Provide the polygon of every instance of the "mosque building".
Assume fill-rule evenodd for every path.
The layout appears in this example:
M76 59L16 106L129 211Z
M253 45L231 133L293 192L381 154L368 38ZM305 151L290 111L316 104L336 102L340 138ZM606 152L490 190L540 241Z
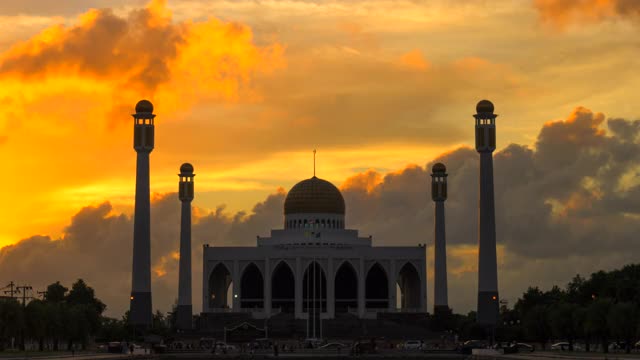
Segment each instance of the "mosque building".
M272 229L270 237L258 237L254 247L204 246L203 271L203 313L247 312L255 319L269 318L279 314L320 324L322 320L335 318L337 314L346 313L362 319L375 319L379 313L396 312L426 313L426 250L423 245L409 246L373 246L371 237L361 237L356 229L347 229L345 219L345 201L340 191L330 182L314 176L296 184L288 193L284 205L284 229ZM396 283L400 290L400 297L396 297Z
M253 326L261 321L279 324L281 330L300 334L301 323L305 327L307 337L322 337L323 321L333 326L333 333L361 327L363 332L375 333L376 323L380 334L405 331L421 334L421 328L411 329L411 324L424 326L427 313L426 245L404 246L374 246L372 237L360 237L357 229L346 228L345 201L339 189L328 181L316 177L314 164L314 176L298 183L289 191L285 199L283 229L272 229L269 237L257 237L255 246L227 246L203 245L202 310L195 328L199 330L218 328L241 321L252 322ZM134 119L134 148L137 153L136 188L134 220L132 286L130 298L131 324L141 328L149 328L151 321L150 251L150 222L149 155L154 148L154 122L153 105L146 99L137 104ZM492 153L495 149L495 117L493 103L483 99L476 107L476 149L480 154L479 242L478 323L495 327L498 314L498 294ZM192 164L186 163L180 167L179 198L182 203L180 247L180 265L177 316L179 329L186 331L194 330L191 293L191 202L194 197L194 170ZM432 198L435 203L434 235L435 249L434 313L448 312L444 203L447 198L447 174L445 164L438 163L433 166L431 177ZM389 320L396 321L397 326L391 329Z

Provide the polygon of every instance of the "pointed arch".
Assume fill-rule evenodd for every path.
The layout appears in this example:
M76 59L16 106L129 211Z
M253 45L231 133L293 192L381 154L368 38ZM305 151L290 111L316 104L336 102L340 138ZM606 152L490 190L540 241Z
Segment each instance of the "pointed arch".
M231 273L223 263L218 263L210 274L208 282L209 288L208 296L209 300L209 308L230 308L231 304L229 303L227 295L231 285L232 281Z
M272 305L273 308L280 308L282 312L295 312L295 278L294 273L289 265L283 259L273 268L271 285Z
M388 277L385 270L377 261L369 270L366 276L365 285L365 308L388 308L389 300L389 286Z
M240 284L240 308L264 308L264 281L262 273L255 263L252 262L246 266L242 274Z
M420 308L421 282L419 273L414 265L410 262L406 262L401 268L397 277L398 281L397 282L400 289L400 309L416 309Z
M358 280L357 273L354 266L347 259L339 266L337 271L336 271L334 284L335 312L347 312L349 307L357 308L358 304Z

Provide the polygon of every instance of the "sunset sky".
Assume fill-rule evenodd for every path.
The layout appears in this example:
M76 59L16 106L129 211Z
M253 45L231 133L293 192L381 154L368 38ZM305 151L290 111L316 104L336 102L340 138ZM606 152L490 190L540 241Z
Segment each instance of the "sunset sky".
M101 256L90 244L98 239L122 259L122 274L130 271L135 170L132 114L137 101L146 97L154 103L156 116L156 149L151 153L152 225L159 237L153 239L154 293L176 294L178 238L160 234L160 227L178 224L177 173L181 163L192 162L196 175L194 249L204 242L221 245L247 244L281 224L283 194L297 182L313 175L312 150L317 149L317 174L342 188L347 202L347 225L383 244L433 243L433 204L427 196L428 167L436 159L449 161L451 215L447 219L452 306L461 312L473 309L475 298L464 288L476 286L477 193L477 154L472 153L475 103L490 98L497 112L496 195L500 268L500 286L512 301L529 285L564 285L573 275L639 261L640 243L631 241L640 231L639 123L640 113L640 2L625 0L426 0L234 0L224 1L26 0L0 2L0 157L4 169L0 189L0 286L9 281L29 281L38 285L85 276L103 298L114 316L124 310L130 283L110 289L97 269L72 271L42 257L69 258ZM154 305L166 311L174 299L154 300ZM223 230L206 224L227 225ZM36 271L26 263L44 267Z

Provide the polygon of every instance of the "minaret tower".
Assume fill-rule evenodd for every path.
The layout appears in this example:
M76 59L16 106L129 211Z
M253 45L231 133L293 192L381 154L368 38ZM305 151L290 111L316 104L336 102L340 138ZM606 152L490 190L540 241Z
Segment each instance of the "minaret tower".
M134 148L137 153L136 188L135 201L133 253L132 284L132 290L130 298L130 309L129 320L132 325L145 328L151 326L152 322L151 270L150 255L150 200L149 159L150 153L154 148L154 123L153 104L147 100L140 100L135 107L136 114L133 114L134 122Z
M441 312L447 313L449 311L448 302L447 272L446 259L445 215L444 203L447 198L447 176L445 164L437 163L432 168L432 180L431 185L432 191L432 198L435 203L435 260L434 289L434 314Z
M177 312L177 328L183 330L192 330L192 287L191 264L191 203L194 197L194 169L192 165L188 163L184 163L180 168L179 194L179 198L182 204L181 217L180 249L179 272L179 288Z
M499 303L497 269L496 242L493 168L493 161L492 154L495 149L496 139L495 120L497 116L494 112L494 105L489 100L482 100L477 104L475 117L476 121L476 150L480 153L479 200L479 230L478 237L479 249L477 322L484 325L494 326L498 319Z

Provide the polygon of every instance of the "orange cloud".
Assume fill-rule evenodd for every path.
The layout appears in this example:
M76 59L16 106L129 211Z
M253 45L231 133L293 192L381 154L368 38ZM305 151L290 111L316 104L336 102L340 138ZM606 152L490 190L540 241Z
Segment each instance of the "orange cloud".
M574 0L535 0L534 5L539 12L540 16L543 20L556 26L562 28L572 23L596 23L607 19L616 17L623 18L636 17L640 16L640 2L633 0L582 0L578 1Z
M415 70L424 71L428 70L432 66L424 56L420 50L416 49L402 55L399 60L399 65L406 68Z
M162 102L165 114L174 109L186 107L203 98L221 101L253 101L259 98L250 84L255 74L268 73L285 66L283 45L275 44L259 47L254 44L251 29L241 24L221 21L214 18L199 22L174 22L164 0L154 0L145 8L131 11L127 16L119 16L109 9L91 10L80 16L76 24L71 26L55 25L28 40L15 45L0 56L0 79L16 79L21 92L34 93L33 84L44 80L54 83L51 93L57 93L68 84L75 83L72 88L87 89L94 99L82 99L85 105L92 107L94 114L106 115L110 118L128 119L131 105L141 98L152 98ZM25 96L24 107L28 107L30 96ZM38 94L35 98L42 98L42 94ZM39 89L46 94L47 89Z
M376 188L380 184L384 181L383 176L374 169L369 169L363 173L359 173L346 179L340 187L341 190L356 189L364 190L368 193L372 193Z

